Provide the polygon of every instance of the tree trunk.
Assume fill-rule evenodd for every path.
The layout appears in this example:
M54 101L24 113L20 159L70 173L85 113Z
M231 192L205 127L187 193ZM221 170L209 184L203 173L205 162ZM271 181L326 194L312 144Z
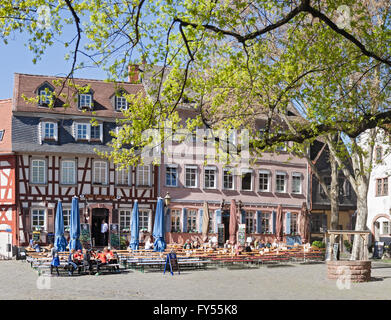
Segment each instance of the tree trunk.
M339 193L338 174L338 170L336 161L333 157L329 156L329 160L331 168L331 175L330 196L330 203L331 211L330 222L330 226L331 230L337 230L338 228L339 216L339 208L338 197Z
M367 196L368 188L367 184L362 181L358 181L360 182L357 187L357 214L355 230L358 231L362 231L366 230L366 225L368 213L367 202ZM355 235L354 238L351 257L351 260L361 260L364 255L364 250L368 250L368 248L364 248L363 243L363 238L359 235Z

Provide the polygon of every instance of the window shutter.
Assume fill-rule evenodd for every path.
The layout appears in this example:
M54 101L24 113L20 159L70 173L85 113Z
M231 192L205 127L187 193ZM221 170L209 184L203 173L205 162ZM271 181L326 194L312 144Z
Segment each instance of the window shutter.
M77 140L76 131L76 123L77 122L73 121L72 126L72 134L75 140Z
M55 141L58 141L58 124L56 121L54 124L54 137Z
M118 209L113 209L112 212L112 219L111 223L116 224L120 223L119 222L119 214Z
M187 210L186 208L182 208L182 232L187 232Z
M100 140L103 144L103 127L104 129L103 123L99 125L100 127Z
M241 223L244 224L246 223L246 214L245 210L242 209L241 212Z
M198 213L199 219L199 232L202 233L203 217L203 209L199 209L199 215Z
M286 229L286 234L291 234L291 214L292 213L288 212L286 214L286 224L285 231Z
M165 220L166 224L166 232L171 232L171 211L168 207L166 210L166 216Z
M262 212L260 211L258 211L256 212L257 216L257 228L256 232L260 234L263 233L262 226Z
M43 141L42 136L42 130L43 132L42 127L43 123L41 121L38 126L38 138L39 144L42 144L42 139Z
M275 234L276 234L276 211L273 211L272 214L272 233Z
M217 209L216 211L215 209L215 233L218 233L218 225L222 223L222 220L221 209Z

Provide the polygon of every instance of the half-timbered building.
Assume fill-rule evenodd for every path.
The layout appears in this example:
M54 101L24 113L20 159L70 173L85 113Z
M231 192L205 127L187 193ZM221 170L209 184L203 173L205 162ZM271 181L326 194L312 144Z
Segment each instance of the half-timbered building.
M48 107L52 92L61 90L53 82L57 77L21 74L15 74L13 100L0 101L2 127L5 143L0 142L0 180L0 224L10 225L12 229L12 244L17 245L25 245L32 237L33 231L39 230L41 243L48 243L54 232L55 215L58 199L63 202L65 228L69 225L72 196L79 196L81 222L90 224L93 245L103 245L100 235L101 221L106 220L109 224L118 224L121 230L125 233L130 229L131 211L134 201L138 200L140 211L140 229L152 230L154 208L158 194L157 178L158 174L158 167L146 165L118 171L114 164L99 157L95 150L110 151L108 144L112 138L111 131L116 130L116 119L122 116L121 110L128 107L122 93L137 93L143 90L143 86L135 79L117 85L98 80L74 79L75 84L82 86L90 85L90 92L73 94L72 88L66 86L63 90L70 98L69 106L65 107L61 97L56 99L53 108ZM25 98L31 98L39 96L38 103L27 102ZM92 117L99 125L91 125Z

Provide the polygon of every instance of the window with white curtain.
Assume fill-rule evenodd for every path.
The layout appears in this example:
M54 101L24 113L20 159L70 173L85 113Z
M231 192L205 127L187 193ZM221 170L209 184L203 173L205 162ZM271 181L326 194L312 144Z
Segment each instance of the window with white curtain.
M96 184L107 184L107 162L101 161L94 161L93 166L93 183Z
M126 186L130 185L130 176L131 172L129 168L129 170L123 169L118 170L117 168L116 172L117 180L117 185L122 185Z
M36 184L45 184L46 182L46 160L35 159L31 161L31 183Z
M74 160L64 160L62 161L61 162L61 183L64 184L76 184L76 164Z
M150 166L148 165L144 166L138 166L137 169L137 186L150 186Z

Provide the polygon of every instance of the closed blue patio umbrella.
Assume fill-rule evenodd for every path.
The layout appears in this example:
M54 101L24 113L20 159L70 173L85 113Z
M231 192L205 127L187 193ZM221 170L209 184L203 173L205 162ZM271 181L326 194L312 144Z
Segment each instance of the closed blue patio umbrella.
M139 201L135 200L132 213L131 232L131 240L129 246L132 250L138 250L139 248L139 215L138 202Z
M55 240L54 247L55 247L57 251L61 252L65 251L67 246L67 242L64 236L64 221L63 216L62 203L59 199L56 211L55 228Z
M73 249L77 250L82 249L82 246L79 239L80 235L81 226L80 225L80 218L79 207L78 198L73 196L72 201L70 220L70 235L71 241L70 239L69 250Z
M155 216L153 233L152 234L155 240L154 243L154 251L158 251L160 252L164 251L166 247L166 243L164 239L165 233L164 215L164 211L163 198L159 197L157 203L156 211Z

